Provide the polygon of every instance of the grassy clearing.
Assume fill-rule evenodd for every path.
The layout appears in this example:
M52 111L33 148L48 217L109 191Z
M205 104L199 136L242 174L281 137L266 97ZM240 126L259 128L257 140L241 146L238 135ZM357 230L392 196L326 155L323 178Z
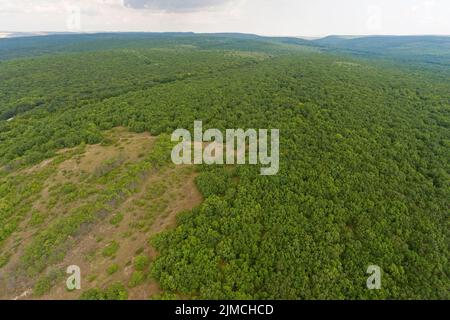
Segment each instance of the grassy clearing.
M5 209L0 217L9 223L2 224L4 250L0 258L0 266L6 273L26 277L25 286L19 286L8 292L0 281L0 296L11 297L30 291L35 298L65 297L69 299L77 298L81 293L65 291L63 279L67 265L80 265L84 277L83 286L88 295L105 297L107 288L114 283L124 283L132 295L146 298L150 296L142 286L145 282L156 292L158 287L149 277L149 265L154 254L147 244L148 237L172 225L179 207L188 209L198 204L201 198L193 189L194 168L173 168L169 161L171 144L164 135L156 140L147 134L132 134L120 127L105 134L108 143L63 150L55 158L19 173L15 172L0 178L16 188L7 192L5 183L0 190L5 196L0 203ZM14 190L21 193L21 201L13 201ZM187 187L186 195L176 197ZM7 216L4 212L21 212ZM30 190L26 194L21 189ZM196 196L191 199L192 191Z

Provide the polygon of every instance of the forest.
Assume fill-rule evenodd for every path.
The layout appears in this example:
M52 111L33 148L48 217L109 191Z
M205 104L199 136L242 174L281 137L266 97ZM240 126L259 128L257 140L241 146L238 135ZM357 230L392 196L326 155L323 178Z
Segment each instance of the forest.
M70 299L443 299L450 299L449 231L450 195L450 62L448 39L381 39L312 41L233 34L128 34L62 35L0 40L0 298L12 298L27 292L32 298L59 297ZM279 174L264 177L256 165L202 165L180 168L170 162L172 131L181 128L193 130L194 121L202 121L204 129L257 128L280 129ZM64 290L65 270L69 264L83 264L87 281L82 293ZM376 265L382 269L382 290L367 290L367 266ZM422 44L438 43L434 51L420 55ZM164 217L173 215L174 222L161 223ZM382 42L395 49L383 50ZM106 230L100 237L95 230Z

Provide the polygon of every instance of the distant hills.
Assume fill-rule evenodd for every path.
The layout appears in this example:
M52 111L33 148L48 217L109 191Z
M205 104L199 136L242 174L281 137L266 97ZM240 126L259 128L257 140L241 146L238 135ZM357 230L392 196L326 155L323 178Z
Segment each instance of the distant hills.
M93 50L122 48L127 46L130 41L143 47L167 47L176 44L192 45L206 49L241 50L252 51L263 50L284 50L298 46L304 48L308 47L317 50L340 54L371 58L389 59L401 62L425 63L440 66L450 66L450 36L329 36L318 39L309 39L297 37L268 37L251 34L231 33L199 34L190 32L160 33L88 33L38 32L32 33L10 32L0 32L1 43L0 50L0 60L29 56L55 53L89 51Z
M9 38L28 37L42 36L51 35L71 34L73 34L74 33L64 32L14 32L0 31L0 39L3 38Z
M410 61L449 65L450 59L450 36L377 36L355 37L330 36L324 38L312 41L313 44L325 50L373 58L375 57L382 58L394 58L398 60Z

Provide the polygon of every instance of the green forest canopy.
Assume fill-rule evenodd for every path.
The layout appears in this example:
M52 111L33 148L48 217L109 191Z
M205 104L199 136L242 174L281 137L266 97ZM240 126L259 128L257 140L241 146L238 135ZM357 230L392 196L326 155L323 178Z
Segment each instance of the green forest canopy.
M59 149L103 142L103 131L119 126L138 132L149 131L152 135L169 134L177 128L191 128L194 120L201 120L208 128L279 128L281 133L280 172L276 177L262 177L254 166L220 167L202 167L196 184L206 199L200 207L179 215L178 227L150 240L161 254L151 265L151 272L166 293L206 299L340 299L387 298L402 299L449 298L450 100L450 81L428 61L405 61L396 65L397 57L385 57L381 60L366 56L354 57L303 41L232 35L161 34L152 36L143 34L60 36L0 41L0 128L0 198L0 244L14 232L18 224L16 206L34 193L26 190L10 193L10 188L18 183L10 173L54 156ZM365 288L367 266L377 264L383 269L383 290L370 291Z

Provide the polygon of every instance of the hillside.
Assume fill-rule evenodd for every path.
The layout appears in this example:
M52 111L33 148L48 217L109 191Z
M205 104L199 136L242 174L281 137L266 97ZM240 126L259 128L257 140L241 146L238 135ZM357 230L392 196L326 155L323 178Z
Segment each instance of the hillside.
M344 53L362 57L381 59L393 59L397 62L426 64L429 67L444 68L448 71L450 64L450 36L384 36L354 37L330 36L322 39L311 41L324 50L334 52Z
M400 49L382 39L313 41L232 34L102 34L94 35L62 35L0 40L0 298L65 299L168 299L173 298L244 299L448 299L450 278L449 260L450 138L450 81L406 48L418 47L415 40L403 39ZM275 128L280 129L280 172L274 176L260 176L259 165L175 166L170 160L172 146L170 135L177 128L192 129L195 120L202 120L205 128ZM67 265L77 265L82 268L83 290L68 292L64 287ZM383 290L366 289L367 267L374 264L383 269ZM383 45L393 49L382 59L350 53L348 49L374 53L385 50ZM445 65L447 44L443 39L431 55ZM393 50L409 57L397 65Z

